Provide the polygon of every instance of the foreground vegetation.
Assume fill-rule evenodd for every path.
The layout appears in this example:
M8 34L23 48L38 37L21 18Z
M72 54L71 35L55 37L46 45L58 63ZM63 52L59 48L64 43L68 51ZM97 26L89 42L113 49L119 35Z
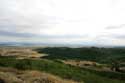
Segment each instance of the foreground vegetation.
M28 70L22 71L24 70L18 70L14 68L10 68L0 67L0 83L79 83L72 80L68 80L62 79L58 77L44 72L32 70Z
M27 59L23 59L21 60L10 57L0 57L0 66L5 67L11 67L23 70L36 70L43 71L59 76L63 78L70 79L77 81L88 83L125 83L125 74L119 73L109 72L111 73L107 72L100 72L92 70L81 68L76 67L68 65L66 65L60 62L61 61L54 60L56 61L44 60L39 60Z

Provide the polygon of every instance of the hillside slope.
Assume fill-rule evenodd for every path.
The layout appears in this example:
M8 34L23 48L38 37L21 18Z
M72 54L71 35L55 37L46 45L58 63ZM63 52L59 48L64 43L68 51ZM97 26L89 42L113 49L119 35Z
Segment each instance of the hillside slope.
M37 71L32 71L34 70L30 71L29 70L25 71L21 71L16 69L10 68L0 68L0 83L77 83L79 82L75 82L70 80L65 80L53 75L43 72Z

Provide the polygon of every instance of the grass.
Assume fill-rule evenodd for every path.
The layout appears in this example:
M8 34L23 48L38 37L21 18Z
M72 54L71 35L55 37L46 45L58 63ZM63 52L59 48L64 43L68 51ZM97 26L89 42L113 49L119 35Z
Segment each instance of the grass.
M119 80L119 78L117 79L118 78L114 76L117 76L119 77L120 75L120 78L124 78L125 77L125 75L124 75L113 73L108 74L110 73L108 72L99 72L85 69L71 66L63 64L64 63L60 63L56 61L44 60L34 60L26 59L18 60L14 58L6 57L1 57L0 60L0 66L5 67L12 67L23 70L36 70L45 71L45 72L53 74L61 77L67 79L69 79L77 81L84 81L86 83L125 83L125 80L123 79L124 80ZM112 75L112 79L111 76L107 76L110 75Z
M72 80L68 80L62 79L56 76L43 72L32 70L27 70L23 71L12 68L10 68L0 67L0 83L79 83Z

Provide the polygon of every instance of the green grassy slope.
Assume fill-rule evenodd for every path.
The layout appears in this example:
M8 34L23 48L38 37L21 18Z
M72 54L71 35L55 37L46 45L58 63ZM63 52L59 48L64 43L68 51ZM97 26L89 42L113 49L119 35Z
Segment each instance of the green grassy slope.
M109 73L104 72L106 73L104 74L100 72L88 70L81 68L74 67L72 66L66 65L62 63L57 62L48 60L31 60L27 59L19 60L13 58L7 57L9 58L5 57L0 57L0 66L5 67L13 67L18 69L27 70L27 69L34 70L38 70L43 71L59 76L63 78L76 80L77 81L84 81L86 83L125 83L125 80L118 80L117 77L114 77L110 78ZM113 73L113 75L118 76L118 75L121 76L121 78L124 78L125 76L123 73L122 76L120 75L122 74L117 74Z

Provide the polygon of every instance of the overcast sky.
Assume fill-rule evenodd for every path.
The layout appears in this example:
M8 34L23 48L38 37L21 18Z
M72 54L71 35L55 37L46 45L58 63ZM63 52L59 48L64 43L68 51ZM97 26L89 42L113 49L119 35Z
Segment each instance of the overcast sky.
M0 41L3 42L31 42L36 43L63 44L72 44L93 45L125 45L125 0L0 0Z

